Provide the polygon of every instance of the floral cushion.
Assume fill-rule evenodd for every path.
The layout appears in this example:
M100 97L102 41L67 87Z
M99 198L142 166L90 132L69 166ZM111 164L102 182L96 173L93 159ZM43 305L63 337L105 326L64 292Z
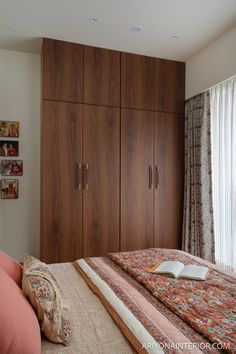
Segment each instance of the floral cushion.
M24 263L22 285L22 290L31 303L35 310L42 330L49 340L56 343L63 343L64 345L68 345L71 334L71 323L69 319L69 306L65 300L63 299L61 291L55 278L51 273L48 266L46 264L31 256L25 254Z

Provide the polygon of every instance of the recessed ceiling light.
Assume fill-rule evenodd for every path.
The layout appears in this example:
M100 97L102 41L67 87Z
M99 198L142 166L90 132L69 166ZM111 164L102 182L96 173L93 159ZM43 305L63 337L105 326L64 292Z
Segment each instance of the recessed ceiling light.
M89 20L91 23L97 23L99 19L97 18L99 17L90 17Z
M173 40L177 40L179 37L176 35L172 35L174 36L171 36L172 41Z
M12 26L8 27L8 30L12 32L15 32L16 30L16 28Z
M142 31L143 30L141 26L137 25L133 25L135 26L132 26L130 30L132 31L130 32L134 32L137 33Z

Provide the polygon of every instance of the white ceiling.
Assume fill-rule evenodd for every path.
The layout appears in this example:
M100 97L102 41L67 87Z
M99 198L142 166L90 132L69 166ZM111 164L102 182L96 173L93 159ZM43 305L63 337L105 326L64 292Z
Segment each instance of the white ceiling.
M41 37L47 37L124 51L177 60L187 60L195 53L231 28L236 25L236 0L0 0L0 47L10 49L39 53L41 49ZM134 25L139 25L143 28L143 32L135 33L131 32L130 28ZM99 21L93 24L89 21L89 17L98 17ZM8 27L15 27L16 31L11 31ZM173 36L179 36L177 40L170 39Z

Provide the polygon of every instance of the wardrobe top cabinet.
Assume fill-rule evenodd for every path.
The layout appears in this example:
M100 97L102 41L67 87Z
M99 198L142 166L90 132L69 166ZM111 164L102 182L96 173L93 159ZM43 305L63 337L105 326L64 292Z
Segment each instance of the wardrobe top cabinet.
M185 63L181 62L162 59L156 59L155 62L155 111L163 112L176 113L184 113L185 101Z
M50 39L43 39L42 56L42 75L44 79L42 81L42 99L70 102L81 103L83 102L83 45Z
M42 51L42 99L75 103L81 103L114 107L128 108L171 113L184 113L185 83L185 63L135 54L121 52L117 51L50 39L44 39Z
M84 46L84 103L117 107L120 107L120 52L111 50L88 46Z
M155 58L139 55L127 53L121 53L121 108L131 108L149 110L154 110L155 86Z
M173 113L184 113L185 83L185 63L176 61L154 58L135 54L125 53L121 53L121 108L130 108Z

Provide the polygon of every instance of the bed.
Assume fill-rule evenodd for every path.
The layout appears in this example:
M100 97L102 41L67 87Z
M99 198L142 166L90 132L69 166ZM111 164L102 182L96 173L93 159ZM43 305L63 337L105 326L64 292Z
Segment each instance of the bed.
M58 345L51 343L46 339L42 338L42 353L131 353L135 351L142 353L219 353L223 352L236 353L236 279L235 275L222 272L210 263L181 251L162 249L148 249L139 251L114 253L104 257L97 257L78 260L73 263L54 264L50 265L51 272L55 275L64 296L70 303L73 332L72 340L69 346ZM210 270L207 281L178 280L168 277L149 273L148 269L160 261L173 259L181 261L186 264L199 264L208 266Z
M51 354L83 354L92 353L127 354L135 352L142 353L171 353L197 354L206 353L213 354L225 352L236 353L236 275L223 272L210 263L181 251L166 249L151 248L137 251L112 253L104 257L96 257L76 260L75 262L46 265L30 255L25 255L23 267L8 255L0 251L0 354ZM209 269L207 279L203 281L179 279L153 273L149 271L155 264L170 260L178 260L185 264L206 265ZM52 342L45 338L43 332Z

